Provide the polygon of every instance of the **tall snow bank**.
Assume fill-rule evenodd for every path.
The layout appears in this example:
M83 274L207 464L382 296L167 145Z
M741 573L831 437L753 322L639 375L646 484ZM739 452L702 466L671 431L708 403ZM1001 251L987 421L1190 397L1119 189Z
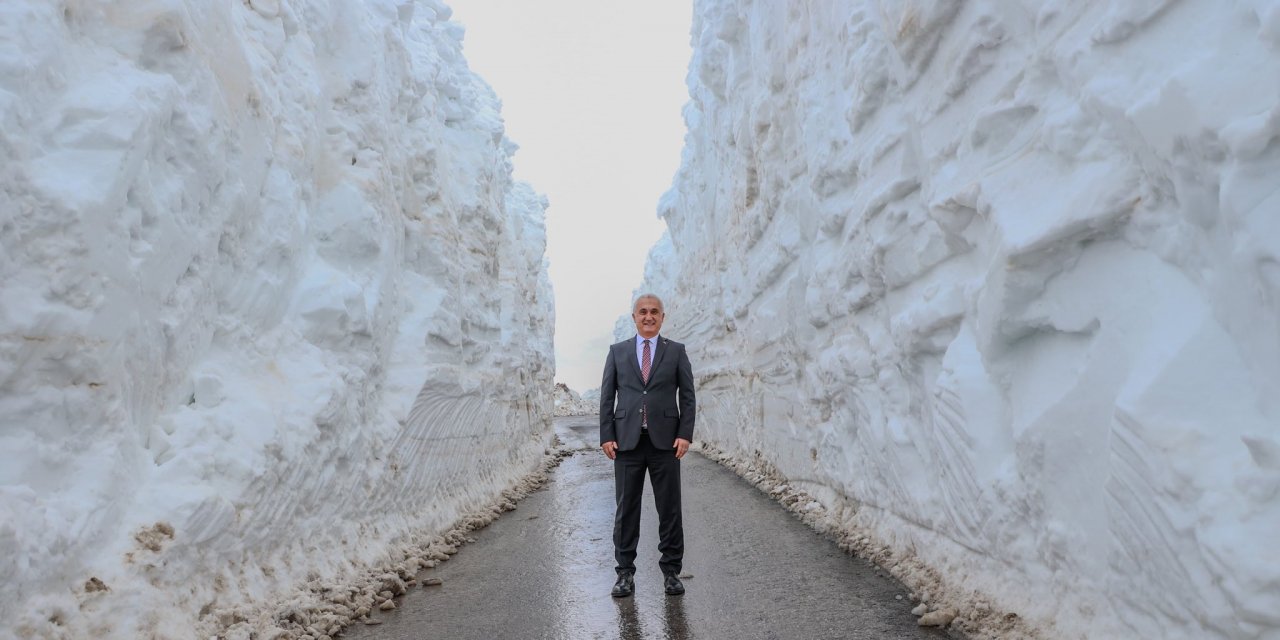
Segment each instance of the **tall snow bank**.
M689 344L699 383L699 437L739 457L760 457L840 514L842 525L872 531L902 558L914 554L945 577L951 598L974 589L1059 637L1262 638L1280 633L1280 210L1280 10L1274 2L767 2L697 1L684 164L660 208L671 233L652 252L644 288L668 297L668 334Z
M461 54L462 29L439 1L125 0L93 3L4 0L0 10L0 395L0 635L51 637L191 637L225 608L278 596L309 577L336 578L368 566L408 532L439 530L536 467L550 437L553 302L544 264L543 199L510 179L510 154L494 94L468 70Z

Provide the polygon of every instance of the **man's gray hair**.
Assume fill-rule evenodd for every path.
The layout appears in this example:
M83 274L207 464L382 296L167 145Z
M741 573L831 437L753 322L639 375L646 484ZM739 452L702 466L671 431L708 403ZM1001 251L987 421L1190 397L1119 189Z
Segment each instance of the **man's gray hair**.
M633 314L641 300L650 299L655 300L658 304L660 310L665 314L665 306L661 298L652 293L643 293L635 298L633 305Z

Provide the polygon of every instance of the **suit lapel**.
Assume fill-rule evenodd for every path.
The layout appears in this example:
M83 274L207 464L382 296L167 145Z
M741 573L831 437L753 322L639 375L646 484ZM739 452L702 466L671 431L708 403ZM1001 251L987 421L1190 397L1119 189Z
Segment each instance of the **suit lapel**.
M658 367L669 348L669 341L659 336L658 341L661 345L655 345L656 351L653 362L651 364L651 368L649 381L653 380L656 374ZM644 383L647 388L648 385L648 381ZM659 346L662 348L657 348Z
M636 355L636 343L634 335L632 340L627 343L629 348L626 350L627 358L631 363L637 379L641 380L642 384L645 384L640 365Z

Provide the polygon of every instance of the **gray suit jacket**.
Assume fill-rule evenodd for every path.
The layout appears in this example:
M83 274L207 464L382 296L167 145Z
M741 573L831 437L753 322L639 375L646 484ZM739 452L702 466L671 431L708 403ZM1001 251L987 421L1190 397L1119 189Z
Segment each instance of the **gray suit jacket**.
M647 405L649 437L656 449L673 450L676 437L692 441L695 421L695 396L692 369L683 344L669 340L660 335L648 383L643 382L635 351L635 337L612 345L607 356L600 392L600 442L616 441L619 450L626 451L637 447L641 434L641 405Z

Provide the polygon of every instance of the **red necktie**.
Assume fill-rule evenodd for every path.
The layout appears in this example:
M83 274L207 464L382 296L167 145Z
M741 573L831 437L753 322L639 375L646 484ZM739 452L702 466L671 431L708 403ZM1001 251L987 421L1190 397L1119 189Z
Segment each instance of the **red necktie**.
M651 365L651 357L650 340L644 340L641 363L641 368L642 378L646 385L650 375ZM647 428L647 401L642 401L642 426Z
M641 364L642 379L646 384L649 377L651 368L651 359L650 340L644 340Z

